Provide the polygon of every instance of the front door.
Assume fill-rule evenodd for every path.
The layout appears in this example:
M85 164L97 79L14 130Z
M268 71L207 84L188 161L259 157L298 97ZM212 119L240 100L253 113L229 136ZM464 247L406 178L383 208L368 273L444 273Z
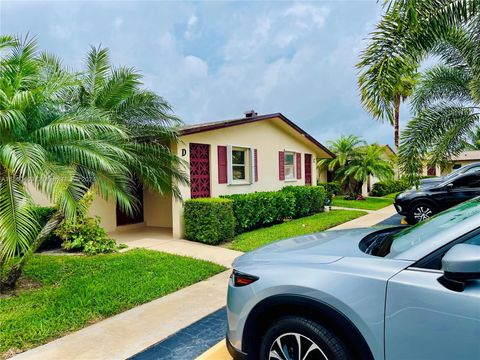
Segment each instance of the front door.
M210 147L208 144L204 144L190 143L189 147L190 153L190 176L191 198L199 198L210 197L210 165L209 161Z
M305 185L312 185L312 155L310 154L305 154L304 159L305 157L305 167L304 165L305 171Z
M143 192L143 186L137 182L134 190L136 199L138 200L138 207L132 211L134 211L133 215L129 215L123 212L121 208L117 204L116 209L116 220L117 226L126 225L144 222L144 215Z

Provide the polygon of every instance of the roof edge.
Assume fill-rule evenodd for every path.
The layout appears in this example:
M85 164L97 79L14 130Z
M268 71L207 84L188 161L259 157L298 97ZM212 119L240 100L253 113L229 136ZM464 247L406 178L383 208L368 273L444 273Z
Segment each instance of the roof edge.
M228 127L236 126L270 119L279 118L299 133L304 136L312 143L319 148L325 152L333 158L337 156L312 136L305 131L281 113L274 113L262 115L246 118L231 120L219 121L214 123L206 124L203 127L200 123L198 127L182 129L179 129L179 135L182 136L187 135L220 129Z

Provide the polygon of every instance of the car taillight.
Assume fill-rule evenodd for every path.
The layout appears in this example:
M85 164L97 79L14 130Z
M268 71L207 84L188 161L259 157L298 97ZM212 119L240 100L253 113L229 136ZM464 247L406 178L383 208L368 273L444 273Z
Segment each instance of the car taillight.
M239 272L235 270L232 273L231 277L233 280L233 285L236 287L242 287L250 284L258 280L259 278L255 276Z

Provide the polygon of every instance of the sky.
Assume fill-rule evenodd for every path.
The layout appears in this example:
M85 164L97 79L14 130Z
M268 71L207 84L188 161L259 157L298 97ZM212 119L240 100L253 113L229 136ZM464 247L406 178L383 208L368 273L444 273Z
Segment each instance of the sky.
M37 37L40 48L59 55L69 68L80 70L90 45L110 48L112 64L133 67L142 72L145 86L163 96L173 107L175 112L185 123L189 124L242 117L245 110L253 109L260 114L280 112L322 142L352 133L363 137L370 142L393 145L393 128L372 119L360 104L355 65L370 33L381 16L381 1L213 1L44 1L0 0L0 33L18 35L30 34ZM404 124L408 119L408 105L405 105L401 120Z

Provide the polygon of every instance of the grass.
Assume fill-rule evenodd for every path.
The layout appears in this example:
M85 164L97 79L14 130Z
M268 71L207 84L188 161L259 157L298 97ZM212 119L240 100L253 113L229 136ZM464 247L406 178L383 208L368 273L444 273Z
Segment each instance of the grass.
M396 196L402 192L393 192L395 193L388 194L382 197L386 198L395 199Z
M225 270L222 266L200 260L153 251L138 249L119 254L89 256L57 256L35 255L25 268L24 279L32 283L41 283L42 287L20 292L15 296L0 298L0 357L33 347L85 326L170 293L197 282Z
M368 197L363 200L346 200L341 197L335 197L333 200L332 205L335 206L350 208L370 210L377 210L385 207L392 204L395 200L392 198Z
M247 252L267 244L283 239L296 236L319 232L366 214L362 211L338 210L331 210L333 211L319 213L311 216L298 219L276 225L247 232L236 236L232 242L226 245L232 249Z

